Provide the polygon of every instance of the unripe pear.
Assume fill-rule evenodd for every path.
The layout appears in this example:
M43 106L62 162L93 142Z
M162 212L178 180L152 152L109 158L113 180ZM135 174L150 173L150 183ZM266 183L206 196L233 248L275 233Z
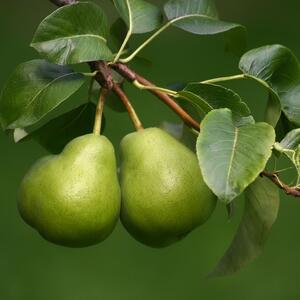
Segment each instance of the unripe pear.
M82 247L92 245L102 241L113 231L119 217L120 205L120 189L117 176L115 153L112 145L106 137L93 134L88 134L75 139L68 144L61 154L48 156L41 159L34 164L22 181L18 206L21 215L25 221L33 227L46 239L57 244L72 247Z
M204 183L196 156L193 152L163 130L156 128L148 128L125 136L121 143L121 188L122 192L121 221L129 233L137 240L149 246L156 247L165 247L181 239L198 226L204 223L211 216L216 204L216 197Z

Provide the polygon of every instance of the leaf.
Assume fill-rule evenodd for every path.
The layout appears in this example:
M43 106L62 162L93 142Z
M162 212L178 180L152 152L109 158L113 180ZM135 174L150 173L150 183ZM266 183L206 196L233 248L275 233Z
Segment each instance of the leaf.
M120 15L130 29L133 34L146 33L154 30L161 25L162 18L162 14L158 8L152 4L142 0L113 0L114 4L118 11Z
M185 87L183 91L177 93L180 95L180 96L194 104L197 108L200 113L202 112L201 117L202 117L210 111L214 109L223 108L228 108L238 117L249 117L251 113L249 108L246 103L242 101L241 97L233 91L227 88L221 86L208 84L194 83L190 83Z
M280 143L275 143L274 148L277 151L286 155L290 160L294 166L297 172L298 176L296 186L300 186L300 129L298 128L289 132L283 139Z
M250 51L243 55L240 62L240 69L247 75L253 79L258 81L267 87L272 95L271 99L273 103L275 120L279 121L280 113L279 108L281 108L289 121L299 126L300 124L300 68L298 60L288 48L280 45L271 45L258 48Z
M91 2L81 2L72 5L68 5L60 8L55 11L43 20L39 26L34 36L31 46L36 49L39 53L52 62L63 65L68 64L75 64L85 62L100 60L110 61L113 57L111 50L107 47L108 26L106 18L101 8L97 5Z
M116 51L120 48L126 36L127 32L127 30L125 22L120 18L119 18L111 25L110 30L110 34L112 42Z
M0 122L3 129L24 128L37 122L56 107L68 98L80 88L85 81L84 76L71 70L69 67L65 67L52 64L42 60L32 60L18 66L8 81L4 88L0 97Z
M210 276L221 276L233 274L241 268L255 259L262 253L263 248L270 233L272 226L276 220L278 213L280 200L278 188L266 178L257 178L255 182L248 187L245 193L245 204L244 213L240 224L236 234L230 246L226 252L212 272Z
M276 129L276 134L277 140L282 140L286 135L288 133L292 130L297 128L297 126L293 124L286 118L285 114L281 114L280 118L276 126L275 131Z
M211 112L205 117L201 124L201 130L197 142L197 153L204 180L211 190L217 195L219 199L227 204L243 192L246 187L256 179L265 166L272 153L271 149L275 141L275 133L273 128L266 123L246 124L239 124L230 110L226 109L218 109Z
M289 132L280 143L280 144L283 149L287 149L294 150L297 148L300 143L300 127Z
M61 152L67 143L68 143L75 138L82 135L88 134L92 132L96 109L96 104L89 102L78 107L72 110L53 119L46 124L35 131L29 133L25 136L23 136L21 140L27 140L32 138L37 141L46 149L53 154L57 154ZM18 133L16 129L15 132L19 135L22 131Z
M213 0L169 0L164 7L165 13L170 23L175 26L191 33L202 35L210 35L224 33L226 34L227 44L227 49L233 50L238 54L244 52L245 40L245 28L238 24L230 23L219 20L216 7Z

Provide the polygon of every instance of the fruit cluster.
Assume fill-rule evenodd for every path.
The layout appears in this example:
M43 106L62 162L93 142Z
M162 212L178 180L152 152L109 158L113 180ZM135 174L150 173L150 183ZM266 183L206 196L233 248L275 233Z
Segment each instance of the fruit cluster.
M111 143L106 137L96 134L88 134L74 139L65 148L61 154L44 157L34 164L22 181L18 205L21 215L26 222L33 227L46 239L57 244L70 247L83 247L99 243L109 236L115 227L119 217L127 231L137 240L151 247L165 247L181 239L198 226L204 223L212 213L216 204L216 197L204 183L196 156L191 150L161 129L157 128L149 128L139 130L124 137L120 146L121 151L120 184L118 179L116 159L114 149Z

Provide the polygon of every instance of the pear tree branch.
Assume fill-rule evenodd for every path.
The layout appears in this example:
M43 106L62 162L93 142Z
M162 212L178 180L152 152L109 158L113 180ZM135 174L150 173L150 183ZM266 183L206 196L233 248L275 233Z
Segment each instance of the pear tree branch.
M273 173L265 171L262 171L260 175L261 177L265 177L272 181L278 188L282 190L288 195L290 195L296 197L300 197L300 188L298 187L291 187L281 181L277 173Z
M149 91L156 96L166 104L177 114L181 117L181 118L188 126L200 131L200 127L199 123L195 120L183 109L168 95L159 90L155 89L155 85L140 75L136 73L132 70L126 65L125 64L117 63L110 66L114 69L129 81L134 82L136 81L141 84L149 88L150 86Z

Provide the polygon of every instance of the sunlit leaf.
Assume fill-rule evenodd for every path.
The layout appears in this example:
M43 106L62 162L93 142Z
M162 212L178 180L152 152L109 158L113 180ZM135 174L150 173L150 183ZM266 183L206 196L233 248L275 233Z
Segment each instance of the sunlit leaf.
M161 24L162 18L162 14L158 8L152 4L146 1L142 0L113 0L114 3L120 15L123 19L129 28L131 28L133 34L144 33L152 31L157 28Z
M256 179L265 166L272 153L271 149L275 141L275 133L273 127L265 123L247 124L241 124L239 119L236 119L233 114L229 109L218 109L209 113L204 119L201 124L201 130L197 142L197 153L204 180L209 187L218 197L222 201L226 203L230 202L244 191L244 189Z
M184 30L195 34L204 35L220 34L221 33L226 34L227 48L240 55L245 49L245 28L238 24L221 21L218 17L217 10L213 0L169 0L164 7L165 13L170 23L175 26Z
M91 2L78 2L78 3L61 7L44 19L39 26L30 45L46 58L51 61L58 64L72 64L100 60L110 60L114 57L107 45L108 29L107 21L103 11L99 6Z
M251 50L242 56L240 63L240 69L251 78L261 83L269 89L271 102L273 107L271 115L273 126L275 126L280 116L280 107L288 119L293 123L299 126L300 124L300 67L299 62L292 52L286 47L279 45L270 45Z

